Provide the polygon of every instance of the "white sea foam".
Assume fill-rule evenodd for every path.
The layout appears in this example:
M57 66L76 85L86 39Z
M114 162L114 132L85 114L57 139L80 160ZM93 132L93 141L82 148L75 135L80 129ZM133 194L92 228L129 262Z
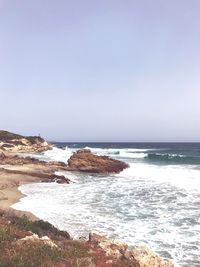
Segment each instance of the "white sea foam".
M168 258L172 258L177 265L184 266L200 267L199 257L200 237L200 214L199 210L200 200L200 170L198 166L182 165L164 165L160 166L137 161L137 159L145 158L149 150L127 149L113 149L89 148L94 153L102 155L102 154L120 157L128 160L133 159L129 163L130 167L119 174L108 176L103 176L83 174L79 175L68 172L57 172L71 179L72 183L68 185L50 184L42 184L24 185L19 188L27 196L13 206L14 208L33 212L37 216L52 223L61 229L69 231L72 236L77 237L81 235L87 235L91 230L95 230L105 233L108 237L121 239L132 245L137 245L146 244L163 256ZM43 159L60 160L65 162L75 150L73 148L59 149L55 148L42 154Z
M76 149L74 148L70 148L66 147L62 149L60 148L54 147L50 150L48 150L44 152L40 153L22 153L19 155L30 156L36 158L40 160L49 161L60 161L66 163L69 158L70 158L72 154Z
M130 158L134 159L141 158L145 158L148 154L143 152L153 151L151 150L153 149L130 149L126 148L122 149L101 148L97 148L85 147L85 149L90 149L92 152L93 153L100 155L106 155L119 158Z
M44 153L44 157L50 159L48 160L53 160L65 162L66 163L67 161L71 156L74 150L75 149L71 149L67 147L64 149L59 148L55 147L54 146L52 150L45 151Z
M144 153L140 152L142 153L135 153L137 152L133 153L129 153L125 151L120 151L119 156L119 157L124 158L133 158L131 159L143 158L147 157L148 154Z
M85 149L90 149L92 153L99 155L105 155L117 158L122 158L122 159L126 158L135 159L143 158L147 157L148 154L143 152L147 152L152 150L150 149L121 149L101 148L97 148L85 147ZM40 160L50 161L51 160L61 161L66 163L70 156L78 149L74 147L70 148L66 147L65 149L58 148L54 146L52 150L49 150L42 153L36 154L38 153L24 153L24 156L30 156L36 158Z
M198 248L200 244L199 206L198 201L200 194L198 177L200 177L200 171L190 168L175 166L165 166L161 167L154 165L149 165L141 163L135 163L118 175L107 176L88 175L86 174L78 176L73 173L60 172L76 182L69 185L47 184L22 185L19 189L28 196L13 206L13 208L31 211L41 218L49 221L61 229L69 231L71 235L77 237L81 235L87 235L91 229L106 233L109 237L121 239L132 245L137 245L146 244L155 250L163 256L170 258L181 265L186 264L198 257Z
M200 192L200 169L194 168L194 166L184 165L170 165L162 166L150 164L140 163L134 164L136 163L129 163L130 167L130 168L126 169L118 175L124 177L130 177L145 178L149 180L157 181L159 183L167 183L182 189L196 191Z

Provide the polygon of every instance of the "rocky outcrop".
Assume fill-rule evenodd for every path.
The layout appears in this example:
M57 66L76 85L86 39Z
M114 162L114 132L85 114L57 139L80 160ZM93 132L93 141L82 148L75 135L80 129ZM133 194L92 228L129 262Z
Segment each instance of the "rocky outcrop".
M52 161L49 162L41 161L37 159L29 157L21 157L8 152L0 152L0 175L5 175L3 174L12 175L22 175L23 177L27 176L32 177L36 177L38 181L45 182L70 183L69 182L71 181L62 175L59 175L55 174L55 171L64 170L68 167L67 166L66 164L62 162Z
M40 242L47 245L51 247L57 247L55 248L59 247L47 236L40 237L36 234L31 234L33 235L28 235L25 237L18 240L17 240L16 244L20 246L27 245L31 242Z
M140 246L142 247L138 247L127 253L127 256L135 259L136 263L137 261L139 265L139 267L155 266L164 267L173 267L174 265L170 262L165 260L159 256L154 252L147 247L145 246Z
M47 150L52 148L53 147L44 140L44 139L39 136L24 136L16 134L1 130L0 133L0 150L4 151L21 152L27 152L38 151L38 152Z
M109 240L104 236L97 233L91 233L89 237L89 243L93 244L95 246L99 245L98 246L105 252L106 256L110 257L112 262L116 261L121 259L129 265L126 266L143 267L174 267L174 265L170 262L166 260L165 260L145 246L139 247L134 248L136 249L130 250L129 251L128 246L127 244L120 241L113 240Z
M62 184L67 183L65 184L69 184L70 182L70 180L64 176L62 175L57 175L53 173L45 173L41 171L34 171L36 172L29 171L13 170L8 169L0 168L0 174L9 174L20 175L24 175L28 176L35 177L39 178L41 182L54 182Z
M100 156L92 154L90 150L86 149L82 149L84 150L79 150L72 155L68 161L68 170L73 171L77 171L93 173L118 173L125 169L125 168L130 167L125 163L121 161L113 159L107 156Z
M15 155L4 151L5 152L0 152L0 165L19 165L17 166L23 165L30 164L46 166L52 166L60 168L68 166L65 163L56 161L52 161L48 162L36 159L37 158L27 157L20 157L19 155Z

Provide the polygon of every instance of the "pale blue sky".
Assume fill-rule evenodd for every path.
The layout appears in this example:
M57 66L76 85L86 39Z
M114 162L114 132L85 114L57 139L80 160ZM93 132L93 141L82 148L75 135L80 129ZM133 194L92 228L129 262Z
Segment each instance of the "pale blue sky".
M0 128L28 135L40 134L49 140L68 141L200 141L200 4L200 0L66 0L0 0L0 97L1 101L0 110Z

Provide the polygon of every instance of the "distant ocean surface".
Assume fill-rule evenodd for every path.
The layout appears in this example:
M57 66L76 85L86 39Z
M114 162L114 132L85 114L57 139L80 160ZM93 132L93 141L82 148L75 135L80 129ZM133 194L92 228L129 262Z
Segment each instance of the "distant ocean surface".
M45 152L31 155L42 160L57 160L66 162L73 152L81 148L89 148L93 152L100 155L106 155L129 163L130 167L119 174L109 175L96 175L67 172L58 172L71 179L72 183L68 185L64 185L53 183L46 183L23 185L19 189L27 196L12 206L17 209L29 211L41 218L50 222L61 229L68 231L73 237L86 236L92 230L104 233L110 238L124 240L130 245L147 245L162 256L173 260L176 266L189 267L200 267L200 143L54 143L54 149Z

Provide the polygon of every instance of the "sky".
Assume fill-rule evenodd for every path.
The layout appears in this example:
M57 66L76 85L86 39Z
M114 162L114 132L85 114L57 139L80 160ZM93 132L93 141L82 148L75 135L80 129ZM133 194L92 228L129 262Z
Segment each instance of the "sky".
M200 141L200 0L194 0L62 0L0 0L0 128L26 135L35 135L40 134L48 140L76 142L99 142L141 142L148 141L153 142Z

